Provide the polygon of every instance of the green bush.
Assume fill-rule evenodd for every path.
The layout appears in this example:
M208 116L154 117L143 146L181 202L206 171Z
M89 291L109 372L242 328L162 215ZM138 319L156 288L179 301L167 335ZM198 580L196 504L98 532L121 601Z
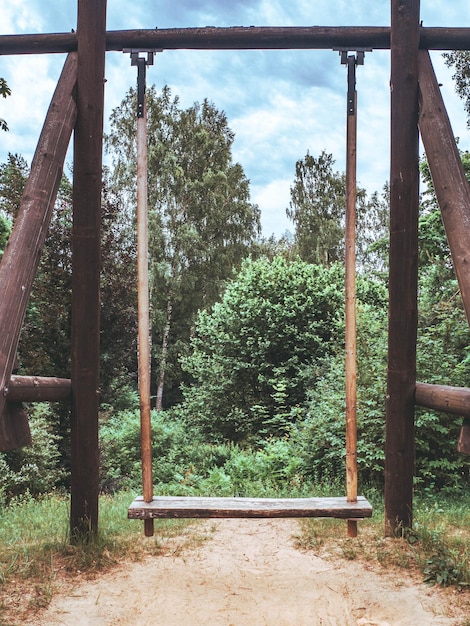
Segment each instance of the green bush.
M281 436L288 431L291 419L296 417L291 409L306 400L306 381L303 375L304 368L331 354L342 343L344 271L338 266L327 268L307 264L299 260L291 262L277 256L272 262L265 259L245 262L239 275L228 286L221 301L209 311L202 311L198 317L190 355L183 360L183 369L192 377L193 383L185 388L183 408L191 419L202 427L207 438L254 442L261 436Z
M194 481L194 477L208 475L213 468L222 467L231 453L231 446L227 444L213 445L204 441L199 431L190 428L180 419L176 410L152 412L152 439L153 473L154 484L163 486L167 489ZM101 460L101 486L104 491L113 491L125 488L137 488L141 481L140 411L123 411L113 416L101 427L100 436Z
M386 348L386 329L387 319L385 310L362 304L358 306L357 327L357 343L358 365L357 389L358 461L358 468L362 482L371 485L381 485L383 481L385 426ZM342 352L324 362L322 372L312 389L307 407L305 422L299 424L294 435L298 443L299 452L304 462L306 474L316 481L325 482L345 475L345 388L344 355Z
M27 447L16 450L0 453L0 496L6 503L13 497L28 493L34 496L39 494L48 492L56 488L64 479L64 472L59 465L60 453L58 447L58 436L52 432L50 409L49 405L45 403L37 403L29 411L29 420L33 443L31 447Z
M309 486L305 485L300 458L296 455L289 437L261 440L257 446L244 449L235 444L223 443L214 444L204 441L202 434L194 429L189 429L176 410L152 412L153 460L153 475L155 492L161 494L223 496L241 495L246 496L258 496L309 492ZM140 428L139 411L131 412L120 412L109 419L101 428L102 479L101 486L104 491L113 491L128 488L141 491Z

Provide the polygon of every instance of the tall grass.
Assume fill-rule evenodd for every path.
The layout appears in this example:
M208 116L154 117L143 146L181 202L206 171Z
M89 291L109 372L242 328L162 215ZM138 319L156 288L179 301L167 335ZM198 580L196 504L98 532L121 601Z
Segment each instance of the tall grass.
M366 495L375 507L372 519L360 525L359 538L353 541L347 538L345 530L340 529L346 525L342 521L320 519L308 520L301 522L301 531L298 541L302 547L314 550L323 555L333 553L351 559L364 559L370 562L375 562L385 568L396 567L420 573L424 581L430 584L436 584L470 590L470 494L449 497L416 498L414 505L414 519L413 528L397 538L384 538L383 498L376 491Z
M53 493L35 499L27 495L12 500L8 507L1 510L0 521L0 626L21 624L23 615L33 610L47 606L58 585L59 575L72 576L78 573L91 577L124 559L140 559L148 555L161 553L166 550L169 538L182 535L189 522L178 520L167 520L155 521L155 536L151 539L144 539L141 523L127 519L127 507L135 496L126 492L100 498L100 530L95 540L89 544L69 545L69 498Z

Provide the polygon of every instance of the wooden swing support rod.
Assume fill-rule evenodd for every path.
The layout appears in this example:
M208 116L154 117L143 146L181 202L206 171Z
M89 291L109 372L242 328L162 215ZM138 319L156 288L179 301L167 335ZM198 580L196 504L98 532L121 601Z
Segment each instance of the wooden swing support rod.
M346 200L345 245L345 374L346 386L345 390L346 398L346 486L348 502L357 502L358 477L357 468L357 387L356 331L356 269L355 244L356 236L355 227L356 219L357 117L356 66L359 58L363 59L363 53L349 54L343 51L341 62L347 66L348 76L347 117L346 130L347 139L346 170ZM357 521L350 519L347 524L348 533L349 537L357 537Z
M142 476L143 496L144 501L149 504L153 499L152 453L150 377L151 359L149 280L148 257L148 224L147 201L148 192L147 175L147 117L145 91L146 75L146 67L151 57L149 52L148 60L139 56L138 52L131 51L132 65L137 65L138 70L137 87L138 96L137 109L137 268L138 290L138 355L141 439ZM154 533L153 519L145 519L144 524L144 536L151 537Z

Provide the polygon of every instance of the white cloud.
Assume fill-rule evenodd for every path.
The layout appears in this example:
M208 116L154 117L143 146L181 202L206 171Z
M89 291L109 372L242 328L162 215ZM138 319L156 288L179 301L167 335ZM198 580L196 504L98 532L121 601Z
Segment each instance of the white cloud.
M30 163L52 97L61 68L61 59L57 57L53 59L44 55L25 55L17 57L9 57L0 70L0 75L5 67L9 86L12 92L11 96L1 102L0 116L7 120L10 131L1 135L1 146L2 152L21 153Z
M28 3L24 0L10 0L2 2L1 17L1 28L3 33L7 34L11 34L31 32L41 32L42 26L42 21L39 12L33 3Z
M292 181L286 179L273 181L264 186L252 185L252 195L251 200L261 208L261 220L263 232L268 238L272 233L279 237L287 230L292 230L292 224L286 215L286 208L288 208L290 200L290 186Z
M317 156L323 149L333 154L338 171L345 169L346 73L334 51L192 51L178 50L157 55L155 66L148 71L148 82L160 88L167 83L185 108L207 97L218 109L226 112L229 125L235 132L234 159L242 164L252 185L252 198L261 206L266 232L281 234L285 228L285 209L289 201L289 188L295 176L295 162L308 152ZM127 0L108 0L108 29L225 25L388 25L390 18L390 3L371 0L353 3L349 0L239 0L232 2L212 0L140 0L130 8ZM20 153L30 162L63 61L63 55L0 56L0 75L6 78L13 92L11 97L0 100L0 116L8 121L11 131L0 135L0 161L4 160L8 151ZM389 176L389 51L375 51L366 55L365 65L357 71L358 110L358 182L370 192L380 190ZM68 31L76 25L77 0L3 0L0 28L3 33ZM127 55L117 52L107 54L105 120L136 81L136 72ZM470 144L463 105L455 94L450 72L439 53L433 53L433 60L454 131L465 150ZM425 25L458 26L470 25L470 16L466 1L421 0L421 15Z

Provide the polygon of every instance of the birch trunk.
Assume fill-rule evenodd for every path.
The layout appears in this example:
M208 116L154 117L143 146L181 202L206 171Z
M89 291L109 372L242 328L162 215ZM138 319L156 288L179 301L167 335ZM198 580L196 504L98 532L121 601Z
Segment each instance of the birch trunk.
M156 395L156 411L161 411L162 407L163 394L166 370L167 358L168 350L172 319L173 303L173 289L170 287L168 295L166 313L166 322L162 342L162 347L159 372L159 377Z

